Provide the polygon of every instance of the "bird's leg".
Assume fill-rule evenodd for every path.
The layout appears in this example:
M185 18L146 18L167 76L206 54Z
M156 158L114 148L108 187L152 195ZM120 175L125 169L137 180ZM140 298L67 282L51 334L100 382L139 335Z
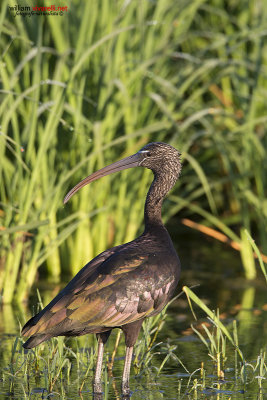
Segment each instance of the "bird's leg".
M127 397L130 393L129 383L131 363L132 359L133 351L133 347L138 337L139 331L140 331L143 320L139 320L134 322L124 325L121 327L123 331L125 336L126 352L124 367L122 381L122 394Z
M99 393L102 392L101 374L102 370L102 366L104 349L104 344L99 338L98 340L98 352L96 368L94 380L94 391L95 393Z
M102 391L101 375L102 369L103 358L104 350L104 345L106 342L111 332L112 331L108 331L103 333L97 334L98 342L98 353L94 380L93 389L94 393L101 393Z
M122 380L122 391L123 395L128 395L130 391L129 384L130 371L132 359L133 351L133 346L131 347L126 347L126 353L124 366Z

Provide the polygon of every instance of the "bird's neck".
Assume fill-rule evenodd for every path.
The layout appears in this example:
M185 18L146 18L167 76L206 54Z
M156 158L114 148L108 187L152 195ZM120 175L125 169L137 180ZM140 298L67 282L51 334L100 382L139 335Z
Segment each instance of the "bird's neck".
M151 185L146 198L144 214L145 230L146 230L152 227L159 226L163 226L161 214L162 204L165 197L173 185L170 181L166 180L164 176L160 175L155 175L154 179Z

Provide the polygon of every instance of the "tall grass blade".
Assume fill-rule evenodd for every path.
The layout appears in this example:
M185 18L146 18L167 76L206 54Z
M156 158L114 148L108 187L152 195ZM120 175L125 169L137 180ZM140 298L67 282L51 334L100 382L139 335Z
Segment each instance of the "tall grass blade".
M227 328L226 328L215 314L203 303L201 299L200 299L186 286L184 286L183 289L184 293L186 294L187 298L192 300L196 304L207 314L214 323L217 327L218 326L233 346L235 347L239 354L242 361L243 362L245 361L242 353L240 349L241 348L236 348L235 340L234 339L231 335Z
M250 243L258 258L260 265L262 271L265 278L267 284L267 274L265 266L263 261L262 258L261 254L255 242L252 238L248 231L246 230L245 229L245 233Z

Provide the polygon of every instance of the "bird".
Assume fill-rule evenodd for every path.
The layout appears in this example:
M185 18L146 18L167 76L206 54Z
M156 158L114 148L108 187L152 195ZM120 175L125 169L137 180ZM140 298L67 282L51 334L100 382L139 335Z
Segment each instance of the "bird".
M123 331L125 338L126 351L122 379L122 392L125 396L130 393L129 382L131 365L133 354L133 348L137 340L142 324L146 318L158 314L167 304L173 296L179 280L181 267L180 261L169 234L162 221L161 213L163 200L179 178L182 166L180 152L170 145L162 142L153 142L146 145L136 153L101 169L85 178L70 190L63 200L65 205L73 195L84 186L104 176L129 168L142 167L152 170L154 178L146 197L144 212L144 230L142 234L132 241L114 247L104 251L84 266L59 294L41 311L30 319L22 329L22 335L29 338L22 346L27 349L31 349L43 342L57 336L78 336L91 333L96 334L98 342L98 351L93 386L94 393L101 393L101 376L104 348L112 329L119 328Z

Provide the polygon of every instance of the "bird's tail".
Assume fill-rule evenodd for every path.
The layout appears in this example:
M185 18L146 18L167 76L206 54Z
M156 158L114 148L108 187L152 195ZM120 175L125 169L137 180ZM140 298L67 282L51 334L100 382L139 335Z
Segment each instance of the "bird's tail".
M30 337L23 345L24 348L29 349L36 347L36 346L45 341L51 338L51 335L45 334L41 334L39 335L35 335Z

